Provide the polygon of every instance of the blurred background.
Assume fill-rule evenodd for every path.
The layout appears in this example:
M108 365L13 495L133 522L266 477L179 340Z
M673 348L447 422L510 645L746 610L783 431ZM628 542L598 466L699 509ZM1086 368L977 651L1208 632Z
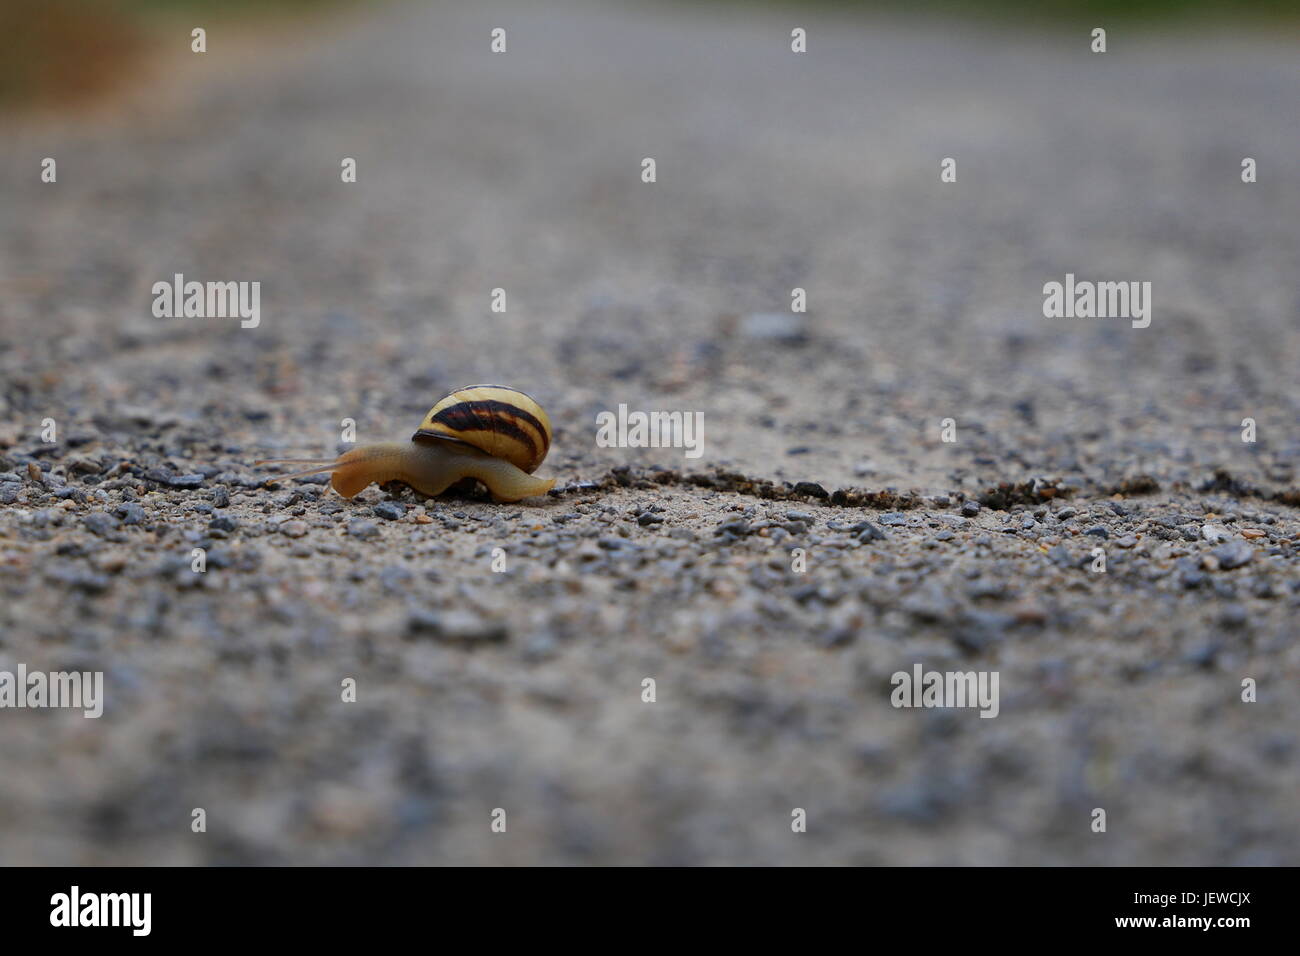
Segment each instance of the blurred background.
M0 861L31 863L1295 863L1300 839L1296 644L1300 329L1300 84L1294 4L1185 2L1036 3L412 2L0 2L0 666L103 668L111 697L103 720L34 712L0 714ZM406 436L444 392L480 380L524 388L550 412L556 439L542 473L600 489L500 509L473 497L431 502L380 489L343 503L316 484L260 488L255 457L332 455L347 417L362 441ZM893 710L887 679L913 663L1002 672L1003 712L995 721ZM619 406L703 412L706 454L594 446L595 415ZM153 317L151 285L179 273L198 281L261 281L261 324ZM1043 317L1043 284L1066 277L1153 283L1153 323ZM900 491L907 507L847 508L738 494L746 479ZM1039 477L1072 489L1068 511L1046 497L959 511L987 488ZM1106 540L1114 573L1089 577L1078 564L1095 541ZM1236 704L1243 674L1270 682L1257 709ZM520 813L510 841L487 835L495 806ZM790 807L809 806L816 832L791 845ZM794 539L816 556L807 579L787 573ZM638 697L644 675L659 677L663 703L648 711ZM1087 830L1098 804L1118 822L1105 840ZM342 675L364 688L355 708L337 702ZM214 573L190 574L193 547L208 548ZM485 556L501 544L512 572L490 574ZM205 840L188 827L200 805L212 820ZM956 158L957 182L939 182L942 158ZM790 52L793 28L807 30L808 53ZM507 30L507 53L489 52L494 27ZM1242 158L1257 160L1258 182L1241 182ZM207 53L191 53L192 28L206 29ZM59 422L59 442L40 441L45 418ZM807 313L790 311L793 288L807 290ZM642 158L657 160L657 182L641 182ZM692 477L650 482L655 466Z
M336 15L361 5L357 0L50 0L41 3L8 0L0 6L0 98L10 108L65 104L105 95L141 71L141 56L162 54L170 45L168 25L202 16L206 21L253 29L272 20L290 18L297 22ZM867 19L879 17L953 20L955 24L1052 29L1072 23L1104 23L1147 32L1168 30L1218 32L1294 30L1299 19L1294 4L1283 0L1047 0L1038 3L1004 0L964 3L953 0L817 0L807 3L760 0L754 4L730 0L706 0L713 5L739 14L763 7L775 12L841 12ZM693 3L672 4L671 0L627 0L666 9L700 6Z

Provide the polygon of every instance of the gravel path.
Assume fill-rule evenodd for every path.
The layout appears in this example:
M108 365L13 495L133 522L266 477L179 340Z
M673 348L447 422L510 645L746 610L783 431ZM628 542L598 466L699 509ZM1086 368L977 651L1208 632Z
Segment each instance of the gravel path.
M1089 54L1084 30L1047 34L695 8L519 3L509 7L398 5L252 42L218 33L104 115L7 124L0 159L0 669L104 670L105 714L0 709L0 861L7 863L437 863L1296 864L1299 860L1300 398L1300 206L1295 49L1261 39L1110 36L1110 54ZM364 441L406 436L445 391L480 380L525 388L551 413L558 493L516 506L375 488L344 502L315 479L262 488L253 458L332 454L346 417ZM594 447L595 415L619 406L703 412L704 454ZM891 707L891 674L914 666L1000 674L1000 714ZM173 276L262 282L261 321L154 318L151 286ZM1154 320L1044 318L1042 286L1066 277L1151 281ZM791 26L808 28L810 52L789 53ZM508 53L487 52L491 27L508 29ZM1258 159L1260 182L1240 182L1241 157ZM808 314L789 313L791 288L807 289ZM357 158L359 182L340 183L341 158ZM58 159L57 184L39 182L43 156ZM957 158L957 183L938 182L944 156ZM644 156L657 159L657 183L639 181ZM494 287L507 290L507 313L488 311ZM791 833L792 808L807 810L808 832ZM1107 833L1090 832L1095 807L1107 809ZM1258 682L1258 702L1240 701L1243 678Z

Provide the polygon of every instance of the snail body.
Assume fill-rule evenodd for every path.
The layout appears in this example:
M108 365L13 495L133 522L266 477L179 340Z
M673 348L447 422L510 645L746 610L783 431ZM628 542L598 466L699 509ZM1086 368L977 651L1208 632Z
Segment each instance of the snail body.
M254 464L311 464L309 469L268 480L279 481L330 471L332 488L349 499L374 482L402 481L426 496L436 496L467 477L482 482L497 502L511 502L546 493L555 485L555 479L540 479L531 475L545 458L551 441L551 425L545 412L531 397L515 389L494 385L477 385L453 391L431 409L409 441L371 444L347 451L334 460L276 459L259 461Z

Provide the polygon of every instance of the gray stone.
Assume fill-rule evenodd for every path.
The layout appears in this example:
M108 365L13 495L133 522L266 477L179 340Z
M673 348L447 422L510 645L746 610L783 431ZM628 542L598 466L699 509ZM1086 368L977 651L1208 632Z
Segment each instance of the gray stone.
M88 530L97 535L104 536L117 530L120 524L119 520L112 515L101 511L95 511L83 517L83 523Z
M1211 553L1217 560L1220 568L1226 570L1234 569L1246 565L1254 558L1255 549L1244 541L1235 541L1213 548Z

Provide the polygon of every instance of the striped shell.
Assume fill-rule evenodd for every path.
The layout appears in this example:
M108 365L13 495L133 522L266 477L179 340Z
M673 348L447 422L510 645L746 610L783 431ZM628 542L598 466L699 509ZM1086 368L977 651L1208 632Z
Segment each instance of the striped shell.
M437 403L429 412L413 436L412 441L448 440L464 442L489 454L507 461L528 473L535 472L548 452L552 434L548 416L538 403L521 391L500 385L475 385L456 390Z

